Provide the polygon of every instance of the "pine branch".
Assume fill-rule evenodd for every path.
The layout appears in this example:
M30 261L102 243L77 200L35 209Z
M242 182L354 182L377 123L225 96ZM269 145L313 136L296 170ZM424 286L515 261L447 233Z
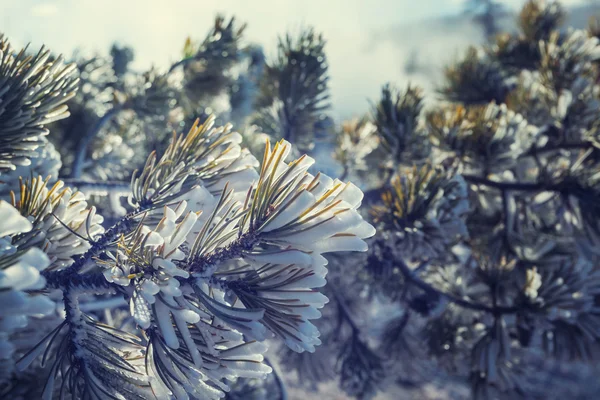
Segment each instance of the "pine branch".
M98 238L94 240L94 244L83 254L76 259L73 264L63 270L55 271L42 271L41 274L46 279L48 287L59 287L73 276L76 276L86 263L106 249L119 235L131 231L135 218L144 210L138 209L121 218L117 223L107 230Z
M75 271L69 271L67 269L62 271L46 274L46 289L59 289L65 291L67 291L72 288L94 292L118 287L110 282L108 282L102 273L96 273L80 274Z

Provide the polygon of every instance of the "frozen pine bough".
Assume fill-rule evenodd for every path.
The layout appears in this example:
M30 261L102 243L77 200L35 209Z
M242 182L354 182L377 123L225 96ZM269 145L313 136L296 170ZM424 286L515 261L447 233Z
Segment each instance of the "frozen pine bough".
M63 103L76 91L71 66L63 66L61 58L50 63L44 50L36 56L17 55L2 41L0 80L0 100L4 106L0 126L2 138L0 169L4 192L0 205L0 304L0 393L8 398L139 399L222 399L236 378L263 378L273 370L264 360L266 338L278 338L294 352L313 352L320 343L319 332L311 322L321 316L320 310L329 300L318 290L326 284L327 265L326 252L367 251L365 240L376 232L358 213L363 194L355 185L308 171L315 161L307 155L290 161L291 144L283 140L266 146L262 163L240 146L242 138L230 125L216 126L214 117L193 125L187 134L174 134L163 152L150 153L144 166L131 176L128 212L107 227L95 207L88 204L85 195L52 176L42 176L47 121L68 115ZM42 166L20 177L10 181L18 166Z
M113 46L109 57L75 56L75 67L46 51L16 51L0 38L0 305L0 399L160 398L286 399L303 397L300 390L324 390L317 397L332 398L342 391L351 398L554 399L597 398L600 345L600 35L599 23L585 31L561 28L562 10L556 1L528 0L518 18L518 31L489 38L488 44L470 50L446 70L440 103L409 82L385 84L369 115L359 116L332 132L325 40L312 28L282 37L275 58L264 57L260 47L244 42L242 24L218 16L204 41L187 41L181 59L165 70L138 71L127 68L134 51ZM294 151L308 151L315 159L335 147L335 163L315 165ZM340 182L315 173L325 167L339 169ZM365 193L346 183L349 176ZM377 226L377 236L362 218ZM230 120L242 135L231 132Z

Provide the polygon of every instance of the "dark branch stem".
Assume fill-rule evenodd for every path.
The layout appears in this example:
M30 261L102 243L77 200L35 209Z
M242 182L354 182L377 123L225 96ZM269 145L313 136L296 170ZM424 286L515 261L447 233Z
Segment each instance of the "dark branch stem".
M191 62L197 60L193 57L189 57L184 59L183 59L173 64L172 64L167 73L170 74L180 66L184 66Z
M280 393L280 400L287 400L288 398L287 391L285 385L280 376L279 372L275 367L270 361L269 359L265 357L264 359L264 363L270 367L271 367L275 382L277 385L279 389Z
M75 159L72 166L71 177L76 178L81 177L88 147L103 127L108 123L118 114L127 107L124 105L119 105L113 107L96 122L83 136L77 146L75 153Z
M199 273L202 275L212 275L214 272L214 268L224 261L242 256L243 252L252 250L255 245L259 243L260 239L258 234L251 232L247 232L231 243L227 247L220 248L213 252L199 257L193 257L190 259L184 260L178 263L180 267L192 273Z
M513 307L495 306L490 306L473 302L459 298L451 294L443 292L433 287L414 274L406 264L402 260L398 260L398 265L405 278L411 283L418 287L427 293L436 295L446 299L450 302L462 307L478 311L488 312L494 315L505 314L511 314L516 312L517 308Z
M327 285L331 291L337 302L339 307L338 308L341 312L348 323L352 329L355 334L360 332L359 326L353 320L351 315L352 315L351 311L345 302L342 296L337 288L331 280Z
M386 192L388 188L385 184L384 186L374 189L369 190L364 192L363 203L366 204L371 205L377 203L381 200L382 194Z
M130 183L125 181L99 181L76 179L62 179L67 186L76 188L81 191L90 194L102 191L109 192L113 191L126 193L130 193Z
M68 275L63 275L59 276L55 275L51 275L46 281L46 288L51 289L59 289L64 291L68 291L73 288L78 290L82 289L92 291L98 291L117 287L116 285L106 280L105 276L101 273L80 274L75 272L73 272Z
M343 166L343 171L340 177L339 176L339 180L344 181L346 180L349 174L349 167L345 162Z
M502 196L503 215L504 219L504 237L507 244L511 241L509 239L510 237L510 229L512 222L510 219L510 211L509 204L510 196L510 191L506 190L502 190L501 196Z
M110 228L103 233L99 238L95 240L91 247L85 253L78 257L72 265L60 271L42 271L42 275L47 280L47 287L52 288L58 288L67 284L73 280L77 280L79 276L83 277L85 275L79 275L81 268L93 257L99 254L121 234L131 231L135 217L143 210L139 209L126 215Z
M537 148L533 147L524 155L528 156L532 156L550 152L564 150L586 150L590 148L597 148L593 142L575 142L573 143L566 143L549 145L542 147Z
M557 184L543 183L533 183L511 182L504 182L496 181L485 178L467 174L462 174L463 178L469 183L482 185L502 190L525 191L537 192L540 191L560 191L564 188Z

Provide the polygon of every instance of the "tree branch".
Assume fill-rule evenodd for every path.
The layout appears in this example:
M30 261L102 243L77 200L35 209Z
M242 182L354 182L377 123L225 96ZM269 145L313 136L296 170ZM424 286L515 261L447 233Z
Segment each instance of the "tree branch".
M364 192L363 201L363 203L370 205L374 204L380 201L381 201L382 194L386 192L388 189L387 185L384 185L384 186L374 189L369 190Z
M119 113L128 108L124 105L117 105L112 108L97 121L83 136L77 146L75 153L75 159L72 165L70 176L73 178L77 178L81 177L88 147L103 127L113 119Z
M359 327L354 321L351 316L351 312L345 302L342 296L333 282L329 281L327 284L338 304L338 308L343 315L345 319L352 329L353 333L359 333L360 331Z
M81 191L87 194L96 194L102 192L110 193L111 192L123 193L123 195L130 193L130 183L125 181L99 181L75 179L69 179L63 179L63 181L67 186L76 188Z
M540 191L560 191L564 188L559 184L541 183L504 182L496 181L485 178L467 174L462 174L463 178L469 183L487 186L502 190L523 191L539 192Z
M565 142L567 143L562 143L543 146L538 148L532 147L528 152L523 155L528 156L533 156L549 152L564 150L586 150L592 148L598 150L597 145L592 142L575 142L571 143Z
M99 254L121 234L129 232L133 228L134 219L143 209L138 209L126 215L110 228L103 233L99 238L95 240L91 247L83 254L76 259L73 264L63 270L55 271L44 270L40 273L47 280L47 286L53 288L57 288L77 274L85 264L93 257Z
M494 315L503 314L511 314L517 311L517 307L490 306L473 302L459 298L453 295L439 290L430 285L416 276L404 262L403 260L399 259L397 263L401 271L407 280L427 293L436 295L446 299L450 302L462 307L478 311L488 312Z
M276 383L278 387L280 392L280 396L279 400L288 400L287 390L283 381L282 380L278 371L275 367L266 356L264 359L264 363L270 367L272 368L272 373L274 377L275 383Z
M197 61L195 57L187 57L189 58L185 58L173 64L172 64L167 73L168 74L172 73L175 70L180 66L184 66L188 64L193 61Z
M231 243L228 246L220 248L211 253L200 257L192 257L191 259L183 260L178 263L181 268L190 272L198 273L202 276L212 276L219 264L224 261L239 257L241 256L243 252L251 250L260 240L259 235L253 232L247 232Z
M68 270L64 270L57 273L49 275L46 279L46 289L59 289L64 291L68 291L71 289L83 289L93 291L99 291L107 289L116 288L116 285L106 280L105 276L101 273L80 274L75 271L71 271L68 273L60 273Z

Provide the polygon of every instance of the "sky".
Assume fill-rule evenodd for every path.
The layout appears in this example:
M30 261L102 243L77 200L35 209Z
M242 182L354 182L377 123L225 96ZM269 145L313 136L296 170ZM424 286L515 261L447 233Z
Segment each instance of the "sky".
M186 36L201 40L209 30L216 14L235 15L237 19L248 24L245 34L247 41L261 44L268 55L273 54L278 35L310 25L322 32L327 40L326 50L330 67L331 87L334 116L338 119L347 118L365 111L369 107L368 99L375 99L382 84L389 81L403 87L408 83L401 66L408 55L407 49L418 45L435 64L440 66L449 61L463 48L473 41L473 29L458 26L453 34L437 31L426 23L440 16L458 13L464 0L176 0L0 0L0 31L8 35L14 45L23 45L30 42L35 49L44 43L55 52L70 55L76 47L91 52L106 53L114 41L134 47L136 56L133 68L146 69L152 65L165 68L178 59ZM400 41L372 40L377 34L402 25L412 26ZM502 3L517 9L524 0L507 0ZM420 77L424 86L432 85L436 78ZM577 3L579 0L567 0L566 3Z

